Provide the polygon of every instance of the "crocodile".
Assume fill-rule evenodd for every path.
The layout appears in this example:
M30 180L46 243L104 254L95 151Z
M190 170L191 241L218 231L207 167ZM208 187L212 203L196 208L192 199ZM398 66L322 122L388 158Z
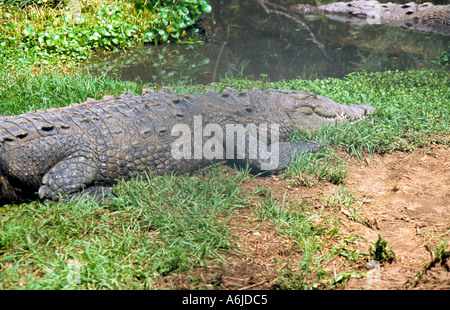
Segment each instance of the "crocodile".
M432 32L447 36L450 36L450 5L434 5L428 2L421 4L411 2L406 4L384 3L380 3L376 1L357 0L348 2L337 2L324 5L316 6L305 4L291 5L290 10L297 13L321 14L327 16L328 18L343 21L350 21L361 25L380 24L405 28L425 32Z
M318 142L286 142L293 127L316 128L338 122L358 120L373 112L374 108L364 104L342 105L326 97L307 92L269 89L263 91L258 89L239 91L228 88L220 93L210 90L200 94L183 94L164 89L158 92L146 88L140 96L127 92L117 97L110 97L96 101L92 99L65 107L34 111L16 116L0 116L0 204L22 201L26 199L57 200L87 193L108 192L118 180L126 180L134 176L149 174L159 175L171 172L191 172L213 160L222 159L237 163L248 162L254 171L281 171L296 154L316 151L324 145ZM257 132L249 130L244 139L238 144L236 130L229 135L237 143L225 144L225 135L219 135L219 129L241 124L246 130L250 124L263 129ZM198 155L195 145L211 142L214 136L217 143L210 149L215 151L224 146L227 156L209 158L206 153ZM266 137L267 148L264 154L258 146L256 156L248 146L250 137L256 134L259 138ZM262 165L270 160L268 154L279 158L279 165L265 169ZM195 134L200 128L200 136ZM189 129L195 133L188 135ZM246 147L238 149L244 143Z

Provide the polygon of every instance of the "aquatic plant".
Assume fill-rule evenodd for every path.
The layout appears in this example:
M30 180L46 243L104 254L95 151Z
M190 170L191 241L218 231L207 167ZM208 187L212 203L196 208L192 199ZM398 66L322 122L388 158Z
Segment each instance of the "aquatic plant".
M91 55L93 51L102 50L117 50L141 43L156 43L171 40L176 41L193 34L198 30L195 25L202 14L212 12L207 0L153 1L145 0L134 3L120 0L114 3L90 2L81 2L77 0L62 1L55 5L48 6L46 0L38 1L32 0L18 1L8 0L0 2L0 45L3 49L0 55L8 52L6 48L13 50L24 48L26 52L35 54L40 58L51 59L56 56L60 59L67 60L80 60L85 59Z

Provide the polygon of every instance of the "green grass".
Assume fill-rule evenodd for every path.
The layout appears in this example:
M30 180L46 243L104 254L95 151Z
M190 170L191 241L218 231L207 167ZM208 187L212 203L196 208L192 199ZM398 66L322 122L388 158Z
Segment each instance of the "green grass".
M300 202L294 205L287 203L283 200L279 201L273 197L272 192L263 188L258 188L258 194L265 196L263 200L255 211L255 216L261 221L269 221L275 224L279 233L290 237L294 243L293 247L297 252L301 252L301 262L299 266L291 266L289 259L287 262L281 261L279 263L281 271L279 286L283 289L308 289L311 282L314 283L323 279L328 273L323 269L322 262L325 258L321 254L320 236L325 234L324 229L313 225L311 221L319 215L308 215L309 211L307 204ZM314 280L310 279L314 276Z
M304 154L297 156L282 176L290 180L295 184L310 187L317 185L319 182L324 181L334 184L342 184L349 175L344 162L332 151L324 148L313 154Z
M131 91L137 93L142 92L142 84L124 82L108 77L96 77L77 71L69 73L59 72L55 70L43 69L37 74L31 71L13 72L6 69L0 68L0 114L14 115L24 113L33 110L66 106L70 103L79 103L85 101L88 97L97 99L101 99L105 95L119 95L124 91Z
M196 266L207 267L218 263L229 249L236 246L236 241L230 233L227 222L234 209L244 207L246 202L235 179L224 176L221 170L216 167L208 167L192 177L178 176L151 177L120 184L116 189L116 196L108 205L101 205L85 196L67 203L53 203L49 204L33 203L3 208L0 217L2 228L0 232L0 289L134 289L151 288L163 276L179 272L185 272ZM74 266L78 266L78 281L73 280Z
M281 259L277 262L280 273L277 285L280 289L298 290L303 289L334 289L344 284L352 277L360 277L360 273L349 270L334 275L327 266L331 262L338 256L348 255L347 259L360 262L368 255L359 252L342 243L336 247L331 245L330 240L340 238L338 225L320 211L314 210L306 199L295 204L287 203L284 199L280 201L273 197L271 190L259 187L256 192L264 197L255 212L256 218L260 221L270 221L275 225L278 233L288 237L293 243L291 250L301 257L294 259Z
M214 166L191 175L176 176L170 175L122 183L115 188L116 197L106 204L101 204L85 197L66 203L43 204L36 202L0 207L0 289L132 289L155 288L164 277L181 273L187 276L198 267L224 266L223 258L237 248L237 243L227 224L235 209L247 206L250 195L242 192L240 183L249 180L248 171L244 169L230 175ZM352 220L366 223L358 214L358 203L344 185L347 174L346 163L336 155L343 150L355 156L411 149L436 144L448 147L450 128L450 93L448 71L386 72L350 75L343 79L305 80L282 81L274 83L247 79L225 80L213 86L217 92L228 86L247 90L253 87L307 90L330 97L344 104L366 103L376 107L377 111L372 117L356 123L335 125L316 131L295 131L292 140L316 140L328 143L328 149L312 155L299 156L282 176L285 181L304 186L314 186L321 182L328 182L342 186L341 190L323 199L323 207L345 208ZM316 221L323 213L312 208L303 200L296 205L273 197L270 190L260 186L254 194L264 197L255 212L256 220L273 222L279 234L287 236L293 241L295 251L302 257L299 262L279 261L280 276L278 286L285 289L334 288L359 275L356 271L347 270L334 276L325 266L337 256L346 257L351 261L360 261L368 255L353 250L340 234L338 226L332 218L322 225ZM54 69L36 71L14 65L0 69L0 114L16 115L33 109L64 106L73 102L82 102L88 97L99 99L104 95L117 95L124 91L141 92L142 88L153 86L134 82L124 82L114 78L93 76L83 71L66 72ZM178 85L172 89L181 92L204 92L205 86ZM339 244L328 249L323 246L330 237Z
M449 241L447 238L440 241L440 247L433 247L433 259L424 266L423 269L418 272L415 277L408 282L408 286L415 287L420 280L428 271L439 263L442 266L448 270L448 267L445 267L447 262L450 258L450 250L447 250L447 245Z
M380 236L378 236L378 240L374 243L372 243L371 247L370 254L372 258L373 259L381 263L389 262L388 263L395 261L395 254L392 250L391 247L387 247L387 241L383 238Z
M450 143L450 83L448 70L439 70L397 71L351 74L342 79L300 80L269 82L265 75L259 80L241 78L224 80L210 87L219 92L229 86L238 89L273 88L309 91L329 97L343 104L368 104L378 108L374 115L360 122L334 125L316 131L296 130L290 139L327 142L328 147L315 154L299 156L280 177L288 184L311 187L323 182L339 185L339 189L323 199L320 211L303 198L296 204L275 196L271 188L257 187L254 192L245 194L241 187L241 182L251 182L248 169L242 168L230 173L215 166L210 166L192 175L149 177L121 183L114 188L115 196L106 203L100 203L88 197L80 197L71 201L47 204L35 202L0 207L0 289L145 289L160 288L160 282L178 274L188 279L199 268L225 268L225 259L232 251L241 251L239 243L227 224L237 208L248 208L255 195L259 198L257 206L252 206L255 219L261 222L271 222L276 228L277 233L290 239L297 261L280 259L276 263L279 276L277 287L284 289L333 289L345 284L349 278L362 276L356 271L348 269L334 275L328 265L339 257L357 265L371 258L388 261L391 257L390 249L382 238L364 253L353 248L359 237L341 235L339 219L327 217L323 211L328 209L340 210L351 220L368 226L368 221L360 216L359 209L362 205L344 185L348 174L345 162L338 155L342 150L354 157L391 152L397 150L406 151L435 144L448 147ZM29 5L28 10L0 5L0 114L16 115L33 110L64 106L91 98L100 99L105 95L118 95L125 90L140 94L144 87L160 87L137 82L126 82L109 76L94 76L85 71L74 60L87 58L94 50L119 49L136 43L185 40L193 32L199 15L210 10L206 0L158 1L158 8L147 1L111 1L105 6L101 0L81 2L84 21L74 22L64 17L68 8L35 6L39 1L4 1L5 2ZM171 85L172 90L180 92L203 92L206 86ZM435 253L436 257L427 268L440 261L447 261L449 256L444 244ZM213 283L197 283L198 288L216 288Z
M450 131L450 80L448 71L440 71L424 70L407 72L391 71L368 74L353 74L342 80L336 79L330 79L310 81L296 81L288 82L289 88L307 90L328 96L338 102L345 104L355 104L362 103L371 105L377 108L373 118L363 122L351 123L325 128L313 133L297 132L294 137L320 140L342 149L353 155L359 156L362 152L377 153L383 153L395 150L409 150L413 148L435 143L449 145L448 135Z
M364 121L353 123L347 123L326 127L316 131L299 130L293 133L291 140L315 140L327 143L331 146L345 151L354 156L360 156L364 153L384 153L399 150L406 151L432 144L442 144L449 147L450 119L450 76L448 70L430 70L426 69L413 71L390 71L371 73L359 73L351 74L342 79L333 78L310 80L296 80L273 82L269 82L262 80L255 81L244 79L225 80L214 88L221 90L227 86L242 90L257 87L263 89L272 88L308 91L329 97L342 104L366 104L374 106L377 110L371 117Z
M343 150L355 156L360 156L363 152L374 153L384 153L396 150L407 150L432 144L449 145L450 121L450 79L448 71L423 70L406 72L391 71L367 74L352 74L343 79L303 80L282 81L274 83L244 79L225 80L211 87L219 92L228 86L240 89L250 89L254 87L304 90L327 96L343 104L370 104L378 109L373 116L364 121L329 126L316 131L295 131L292 136L292 140L315 140L328 143L329 146ZM150 86L134 82L126 82L110 77L99 77L77 71L67 73L54 70L45 70L36 74L29 70L16 71L4 67L0 69L0 114L18 114L32 109L63 106L73 102L82 102L88 97L99 99L104 95L117 95L124 91L141 92L143 87ZM204 92L203 86L180 85L173 89L180 92Z

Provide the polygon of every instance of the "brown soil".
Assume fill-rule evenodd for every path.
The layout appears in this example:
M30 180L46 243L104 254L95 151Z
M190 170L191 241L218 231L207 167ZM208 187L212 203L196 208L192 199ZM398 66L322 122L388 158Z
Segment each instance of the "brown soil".
M404 284L416 276L419 271L434 258L431 249L438 246L440 241L450 238L450 149L428 149L427 151L417 150L409 154L399 152L381 157L376 157L370 166L351 165L350 170L349 186L358 186L358 194L373 201L362 209L364 215L376 218L379 230L361 230L359 233L374 241L378 234L384 237L396 255L396 262L382 267L380 284L371 286L376 289L405 288ZM450 271L439 265L430 270L418 283L416 288L423 289L450 289ZM348 288L363 288L367 286L365 278L349 282ZM446 246L447 251L450 244Z
M354 191L354 195L360 203L359 214L362 221L352 220L345 208L330 208L323 210L323 198L342 186L321 183L311 188L297 185L275 176L254 179L244 184L244 189L251 191L259 185L272 190L274 197L294 201L307 200L313 211L321 209L328 217L340 219L340 236L345 237L353 234L362 237L356 248L367 253L371 243L377 242L378 236L382 236L395 254L395 262L382 264L377 278L362 277L358 279L352 278L341 289L450 289L450 276L448 259L443 265L438 263L419 278L415 286L410 283L423 268L434 259L433 247L438 247L441 241L450 239L450 149L438 148L416 149L412 153L397 152L381 156L377 154L363 163L355 160L348 165L349 176L345 182L345 189ZM240 209L229 221L230 230L238 237L242 251L230 254L225 268L200 268L194 276L179 275L167 280L173 288L192 288L209 286L221 289L276 289L280 270L287 261L292 266L301 259L301 252L288 237L279 234L272 223L257 220L252 209ZM354 263L336 259L326 269L338 272L352 269L368 271L366 262L361 261ZM223 266L223 262L217 262L212 264ZM446 246L447 252L450 247L450 242Z

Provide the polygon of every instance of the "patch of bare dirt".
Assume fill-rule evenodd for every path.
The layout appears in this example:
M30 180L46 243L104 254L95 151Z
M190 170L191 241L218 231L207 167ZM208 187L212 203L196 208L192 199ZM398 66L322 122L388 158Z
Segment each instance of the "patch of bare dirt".
M450 239L450 149L438 148L416 149L410 153L400 152L374 157L363 162L356 160L348 164L349 176L344 185L347 190L354 190L353 194L360 203L358 212L363 221L352 220L348 215L348 210L336 208L322 209L327 217L337 218L342 222L341 235L360 235L365 241L360 244L359 250L367 252L371 243L375 243L380 235L384 238L395 254L395 262L382 264L375 276L350 279L343 289L450 289L449 260L444 265L436 264L418 279L415 286L410 285L410 281L434 259L433 247L439 247L440 240ZM205 287L206 282L211 288L226 289L276 289L281 266L288 261L294 265L301 260L300 252L289 237L280 235L274 225L269 222L256 220L253 209L238 210L229 221L229 226L233 234L238 237L241 251L234 252L225 258L227 264L219 263L220 268L199 268L194 276L179 275L169 280L173 288L190 288ZM321 183L311 188L299 186L275 176L252 179L243 185L244 190L254 193L254 189L260 185L272 191L273 197L292 202L307 200L312 210L323 208L323 199L342 186ZM351 269L368 271L366 263L357 262L354 266L344 258L335 260L328 268L337 272ZM450 244L446 244L446 250L450 249ZM255 201L255 208L259 204Z
M362 230L358 232L370 240L375 240L377 235L381 235L392 248L396 256L396 262L382 267L380 283L372 285L368 288L377 289L405 288L405 283L414 278L423 267L434 258L431 249L439 246L439 241L450 237L450 149L419 149L409 153L398 152L383 156L375 156L372 163L366 166L357 164L349 165L350 176L346 183L348 187L356 186L358 195L366 197L370 200L370 204L365 204L361 211L364 216L376 218L379 230ZM415 288L422 289L450 289L450 272L442 266L437 266L432 269L420 280ZM353 279L348 283L347 288L364 288L368 287L365 279Z

